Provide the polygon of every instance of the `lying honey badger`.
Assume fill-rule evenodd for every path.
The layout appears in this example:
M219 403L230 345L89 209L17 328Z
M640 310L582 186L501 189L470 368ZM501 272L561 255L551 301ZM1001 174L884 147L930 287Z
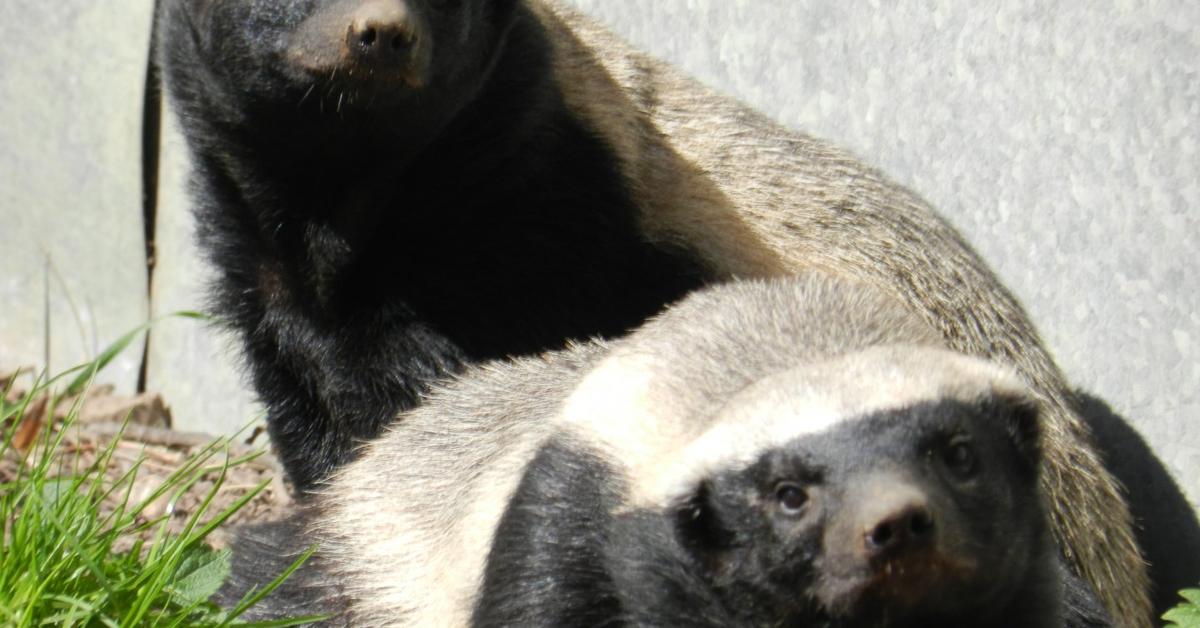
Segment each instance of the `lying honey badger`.
M1043 484L1062 552L1126 626L1147 624L1146 575L1119 489L1101 466L1066 385L1022 310L960 237L915 196L826 143L793 133L626 47L602 29L556 3L531 0L163 0L159 28L164 76L194 155L200 238L218 271L214 307L241 335L255 388L268 406L271 437L292 479L305 491L416 400L429 384L482 360L532 354L596 335L617 336L698 286L734 277L774 276L815 268L869 283L889 293L941 334L950 349L1012 365L1046 409Z
M337 474L299 518L255 531L237 544L233 594L271 577L310 542L321 547L315 559L267 601L258 618L336 612L332 623L359 626L408 625L549 626L1109 626L1090 592L1061 567L1038 494L1039 402L1010 371L942 348L941 336L878 293L816 274L795 279L733 283L694 295L622 341L577 346L560 353L474 368L438 389Z

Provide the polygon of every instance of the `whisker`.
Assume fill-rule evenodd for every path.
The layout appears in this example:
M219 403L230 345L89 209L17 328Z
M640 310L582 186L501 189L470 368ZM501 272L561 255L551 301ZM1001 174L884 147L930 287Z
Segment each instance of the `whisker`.
M315 90L318 84L314 81L302 97L297 105L298 108L304 104L304 103Z

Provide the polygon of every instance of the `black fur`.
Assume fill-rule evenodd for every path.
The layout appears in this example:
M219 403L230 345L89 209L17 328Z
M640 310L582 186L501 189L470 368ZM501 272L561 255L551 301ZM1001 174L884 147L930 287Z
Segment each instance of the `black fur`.
M162 61L170 95L178 108L194 159L200 241L217 270L212 306L241 337L256 391L268 407L268 427L287 472L303 491L351 457L357 442L374 437L400 410L413 406L428 384L472 362L561 347L567 339L621 334L710 277L690 252L650 246L640 237L635 206L609 147L567 109L549 71L546 35L525 7L515 0L460 0L453 3L407 0L409 7L425 16L434 45L428 83L419 89L347 72L315 77L297 68L288 48L297 31L320 12L338 10L350 0L166 0L162 16Z
M877 414L766 452L748 469L727 471L696 486L691 499L660 511L620 512L623 487L618 475L584 451L561 442L548 444L530 466L497 531L474 621L479 626L541 625L636 626L960 626L1087 627L1112 625L1090 592L1063 568L1056 555L1039 500L1035 499L1038 461L1036 416L1030 408L1003 399L981 404L942 402ZM909 479L928 497L939 546L953 558L974 561L975 569L961 576L949 568L922 572L916 563L896 563L891 585L866 584L878 566L855 560L853 550L838 546L837 525L862 505L851 488L880 472ZM809 498L799 516L783 512L772 499L783 480L803 487ZM949 453L964 443L971 453L970 465L956 467Z
M605 549L619 540L609 538L608 513L620 503L620 488L611 481L618 476L592 455L567 446L548 444L532 461L497 530L485 573L485 583L474 618L474 624L483 627L532 626L623 626L621 603L605 561Z
M1160 616L1181 602L1178 590L1195 587L1200 578L1200 520L1191 504L1168 470L1127 418L1117 415L1105 401L1081 391L1082 414L1092 430L1097 447L1104 457L1106 468L1128 489L1126 496L1136 520L1135 532L1148 564L1152 582L1155 615Z
M306 511L278 521L241 528L233 543L234 566L229 577L213 600L224 608L232 608L284 572L309 549L310 538L305 530L312 514ZM328 575L324 556L318 552L312 555L278 587L264 599L240 616L241 621L250 621L325 616L345 617L349 610L349 598L343 591L342 582Z

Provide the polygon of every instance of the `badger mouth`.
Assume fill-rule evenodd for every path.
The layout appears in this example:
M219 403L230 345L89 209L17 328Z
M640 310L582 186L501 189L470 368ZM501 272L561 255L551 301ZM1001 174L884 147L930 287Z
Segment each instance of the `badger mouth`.
M415 98L428 82L424 74L406 69L397 69L388 71L372 70L352 67L344 68L336 67L328 72L315 71L307 72L302 80L307 84L298 104L302 106L311 102L318 102L323 105L334 105L337 110L345 108L369 108L393 106Z
M385 60L362 59L354 50L359 44L344 42L340 45L319 47L300 39L287 49L287 63L309 78L328 83L355 84L367 87L419 90L428 83L430 71L429 55L418 49L403 59Z
M820 583L815 596L820 606L832 617L848 620L848 625L861 626L889 625L908 617L920 616L931 612L935 614L966 612L976 598L979 570L976 561L950 556L940 552L931 552L920 556L903 557L864 565L850 573L827 577Z
M376 97L400 96L420 91L428 85L430 77L429 63L414 60L404 63L390 65L347 62L343 54L325 55L301 47L288 50L289 65L297 70L300 79L310 84L315 91L323 87L329 92L339 90L351 93L361 93Z

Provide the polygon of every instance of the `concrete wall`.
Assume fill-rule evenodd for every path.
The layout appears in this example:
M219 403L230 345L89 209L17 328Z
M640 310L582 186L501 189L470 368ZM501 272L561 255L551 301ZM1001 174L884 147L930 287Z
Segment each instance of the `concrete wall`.
M162 394L171 405L175 426L180 429L224 434L236 432L261 415L263 410L256 402L238 366L238 346L235 338L211 321L206 324L191 319L169 318L157 324L152 331L146 358L146 388ZM205 310L205 288L213 273L202 260L195 242L188 181L190 166L183 137L173 110L165 101L162 118L155 237L157 260L153 277L151 309L154 316L164 316L177 310Z
M49 342L49 369L55 373L93 358L114 341L153 316L203 308L199 289L203 270L191 242L191 226L185 191L186 165L171 116L166 116L160 189L145 193L143 170L144 101L154 0L65 0L57 2L18 0L0 6L0 199L0 373L18 367L47 367L46 348ZM137 390L145 356L145 384L165 395L180 429L232 432L259 414L233 367L227 340L199 321L170 317L156 324L146 353L140 340L123 352L97 378L127 394ZM144 215L157 206L157 250L153 292L149 288ZM155 171L156 148L151 143L147 164Z
M25 366L45 367L45 346L48 339L50 368L57 372L93 358L109 344L147 319L141 164L142 108L152 7L146 0L60 0L7 0L0 9L0 371ZM142 356L140 341L120 356L99 378L128 393L136 388Z

